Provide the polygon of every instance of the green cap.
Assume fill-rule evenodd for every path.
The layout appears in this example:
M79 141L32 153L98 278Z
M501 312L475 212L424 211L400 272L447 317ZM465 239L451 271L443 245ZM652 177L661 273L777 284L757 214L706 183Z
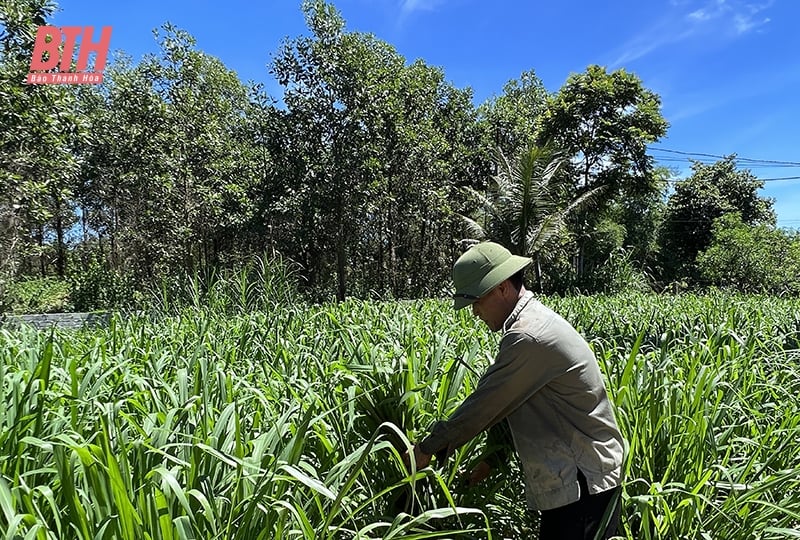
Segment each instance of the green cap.
M529 258L512 255L510 251L501 245L493 242L483 242L473 246L456 261L453 268L453 280L456 291L454 295L454 306L456 310L466 307L527 266L533 261Z

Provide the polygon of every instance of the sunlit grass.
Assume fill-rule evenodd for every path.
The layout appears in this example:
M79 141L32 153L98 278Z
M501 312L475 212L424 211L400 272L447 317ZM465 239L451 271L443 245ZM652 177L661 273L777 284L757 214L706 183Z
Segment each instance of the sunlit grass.
M427 469L410 476L404 473L399 456L408 443L424 434L430 422L448 413L471 391L495 350L497 339L465 312L454 313L447 302L429 301L375 303L354 301L324 307L266 300L243 280L238 294L220 295L186 308L160 306L166 315L115 318L109 328L77 333L0 329L0 528L6 538L241 539L308 538L521 538L531 534L537 521L526 513L516 468L478 488L465 489L460 476L480 454L480 440L468 444L440 469ZM638 538L788 538L800 536L799 393L800 300L717 296L575 298L546 300L585 335L599 357L628 445L624 506L626 534Z

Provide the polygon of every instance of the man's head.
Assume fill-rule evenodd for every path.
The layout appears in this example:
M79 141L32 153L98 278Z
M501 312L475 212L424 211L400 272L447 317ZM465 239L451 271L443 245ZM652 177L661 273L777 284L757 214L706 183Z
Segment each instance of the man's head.
M454 308L457 310L472 304L474 314L482 319L494 331L498 331L513 309L522 290L522 271L531 263L531 259L513 255L501 245L489 242L474 245L458 259L453 268L453 279L456 290L454 297Z

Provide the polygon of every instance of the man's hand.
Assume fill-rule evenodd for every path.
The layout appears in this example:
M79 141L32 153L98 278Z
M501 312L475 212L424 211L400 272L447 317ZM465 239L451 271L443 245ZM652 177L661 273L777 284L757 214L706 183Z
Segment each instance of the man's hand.
M471 487L476 485L485 479L490 475L492 471L492 467L485 461L480 461L472 470L469 474L467 478L467 485Z
M432 456L421 451L418 444L414 446L412 451L417 471L426 467L430 464ZM407 451L402 457L407 470L411 473L411 454Z

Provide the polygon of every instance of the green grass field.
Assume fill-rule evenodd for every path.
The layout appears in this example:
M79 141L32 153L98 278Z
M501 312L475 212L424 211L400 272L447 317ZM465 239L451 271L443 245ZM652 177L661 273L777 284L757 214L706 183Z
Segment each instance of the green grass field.
M352 302L328 306L283 305L259 311L191 307L159 317L115 319L109 328L75 333L0 328L0 539L169 539L527 538L536 530L536 519L527 514L515 465L478 488L464 488L461 475L480 456L481 440L472 441L447 462L408 477L403 471L399 452L434 420L446 415L471 391L495 350L498 339L465 312L453 313L447 301ZM598 355L628 445L624 499L625 531L629 538L760 539L800 538L800 300L719 295L667 297L641 296L544 299L582 332Z

